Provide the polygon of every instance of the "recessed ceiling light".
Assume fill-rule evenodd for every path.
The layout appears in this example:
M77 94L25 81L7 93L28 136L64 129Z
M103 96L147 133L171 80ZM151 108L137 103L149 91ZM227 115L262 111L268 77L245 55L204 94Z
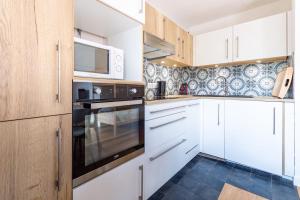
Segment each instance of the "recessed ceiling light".
M175 65L174 63L173 67L177 67L176 63Z
M166 61L161 61L161 64L164 64L165 62Z
M261 63L262 61L261 60L257 60L256 63Z
M215 65L215 67L219 67L219 65Z

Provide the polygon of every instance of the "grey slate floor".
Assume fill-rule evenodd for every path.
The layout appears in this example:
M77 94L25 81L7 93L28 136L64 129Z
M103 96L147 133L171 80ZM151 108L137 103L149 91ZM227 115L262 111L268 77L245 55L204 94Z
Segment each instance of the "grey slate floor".
M231 163L211 159L200 156L197 156L190 162L169 181L152 196L149 200L217 200L219 195L220 194L224 184L227 183L237 187L269 199L276 200L299 200L299 199L296 189L293 185L292 181L287 180L275 175Z

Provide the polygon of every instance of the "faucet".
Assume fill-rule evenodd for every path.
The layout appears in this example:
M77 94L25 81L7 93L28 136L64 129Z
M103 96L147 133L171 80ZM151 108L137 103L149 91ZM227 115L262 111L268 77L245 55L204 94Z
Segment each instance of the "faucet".
M224 83L224 88L225 96L228 96L228 87L227 80L224 76L220 76L215 80L219 81L217 80L222 79Z

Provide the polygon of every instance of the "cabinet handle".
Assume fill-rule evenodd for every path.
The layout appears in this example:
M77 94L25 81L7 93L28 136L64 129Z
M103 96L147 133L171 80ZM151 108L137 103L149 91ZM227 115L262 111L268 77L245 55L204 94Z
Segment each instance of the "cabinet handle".
M150 161L153 161L165 154L178 146L187 141L186 139L182 139L182 140L174 145L167 149L155 156L149 158Z
M144 0L141 0L141 6L139 12L141 15L144 11Z
M180 47L181 39L179 38L177 39L178 43L178 56L177 54L178 58L182 57L180 55Z
M230 40L226 39L226 59L230 58L229 57L229 41Z
M57 90L56 99L58 103L61 103L61 44L60 40L59 40L56 46L57 58L57 82L58 80L57 86Z
M184 46L185 41L183 39L182 42L182 59L186 58L185 57Z
M236 53L236 57L239 58L239 38L237 35L236 40L236 48L237 46Z
M220 104L218 104L218 127L220 124Z
M190 107L196 106L200 105L200 103L197 103L188 105Z
M276 109L274 106L273 111L273 135L276 135L276 129L275 131L276 127Z
M61 136L62 138L61 132L62 134L61 128L59 128L56 130L57 144L57 157L58 165L57 178L56 185L59 192L61 189L61 145L62 147L61 142Z
M141 172L141 193L138 199L141 200L143 200L143 195L144 191L143 193L144 187L144 182L143 184L144 180L144 168L142 164L140 167L139 165L139 169Z
M186 106L179 106L177 107L173 107L159 110L150 111L151 114L162 112L176 109L183 108Z
M198 144L194 146L189 150L184 154L188 154L197 147L200 146Z
M163 124L158 125L153 127L150 127L151 130L155 129L168 125L182 120L186 118L187 117L181 117L181 118L171 121L167 122Z

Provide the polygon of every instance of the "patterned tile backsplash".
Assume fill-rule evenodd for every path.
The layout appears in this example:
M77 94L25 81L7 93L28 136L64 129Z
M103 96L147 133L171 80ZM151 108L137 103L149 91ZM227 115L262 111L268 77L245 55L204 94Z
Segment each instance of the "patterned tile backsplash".
M156 82L161 80L166 82L167 84L166 95L175 95L179 94L179 90L182 83L188 83L189 94L194 95L224 95L226 86L227 86L229 95L240 95L263 96L272 96L272 92L275 82L277 74L288 65L287 61L274 62L257 64L250 64L212 68L187 67L181 68L168 67L154 64L146 60L144 62L144 79L146 86L145 94L148 99L152 99L157 91L157 87ZM290 89L287 96L288 98L292 98L293 91ZM224 80L221 76L226 78L226 83Z

